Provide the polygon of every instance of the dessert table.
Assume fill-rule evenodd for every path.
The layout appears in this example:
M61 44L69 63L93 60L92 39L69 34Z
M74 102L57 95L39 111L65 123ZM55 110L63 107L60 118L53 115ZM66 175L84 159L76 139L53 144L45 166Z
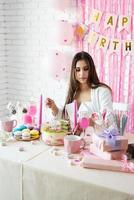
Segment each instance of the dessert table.
M9 142L8 142L6 146L0 146L0 199L3 200L21 200L22 198L22 188L23 164L27 161L32 159L37 156L41 153L49 148L49 147L44 144L43 142L39 141L34 141L34 143L29 142L11 141Z
M95 200L101 199L106 200L110 199L119 200L134 200L134 188L133 190L134 182L134 174L128 173L116 172L83 168L78 165L75 166L71 165L67 157L62 148L58 150L59 155L52 155L51 148L31 160L27 161L23 166L23 199L26 200L69 200L67 199L76 200L92 200L97 199Z
M45 145L43 141L37 141L32 142L12 141L7 143L7 146L0 146L0 200L67 200L69 199L74 200L90 200L99 199L105 200L109 199L120 200L134 200L134 174L129 173L106 171L104 170L86 169L78 165L71 165L71 159L68 159L63 147L56 147L57 154L53 152L53 147ZM77 159L79 154L72 155Z

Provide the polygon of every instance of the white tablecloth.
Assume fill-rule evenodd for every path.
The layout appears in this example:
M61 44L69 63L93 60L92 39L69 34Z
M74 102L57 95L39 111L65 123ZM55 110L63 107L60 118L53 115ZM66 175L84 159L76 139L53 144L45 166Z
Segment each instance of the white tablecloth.
M22 183L22 172L23 174L22 168L22 164L27 161L33 158L38 155L42 152L48 149L50 147L46 146L43 142L36 141L34 145L30 142L12 142L14 141L7 143L7 146L0 146L0 200L21 200L22 198L22 188L23 190ZM19 151L20 146L24 148L24 151Z
M110 199L119 200L134 200L134 174L129 174L118 172L103 171L90 169L85 169L78 166L71 166L63 153L58 156L52 155L51 150L47 150L33 159L26 162L23 166L23 199L26 200L86 200L95 200L99 199L106 200Z
M12 142L5 146L0 146L0 200L67 200L95 200L99 199L106 200L110 199L119 200L134 200L134 175L117 172L102 171L90 169L84 169L78 166L71 166L68 161L64 153L63 148L57 147L60 149L58 157L51 153L51 147L47 146L42 142L37 141L36 144L31 144L31 142ZM19 151L19 148L23 146L25 151Z

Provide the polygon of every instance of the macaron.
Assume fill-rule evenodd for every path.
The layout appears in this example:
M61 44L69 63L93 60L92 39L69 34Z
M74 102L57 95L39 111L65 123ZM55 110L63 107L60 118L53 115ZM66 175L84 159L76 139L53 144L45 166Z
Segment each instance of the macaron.
M14 138L17 139L21 139L22 137L22 132L20 131L15 131L14 134Z
M23 128L22 133L27 132L31 133L30 132L30 129L26 128L28 129L24 129Z
M13 129L13 132L17 131L21 131L28 128L26 127L28 126L22 125L18 126L17 127Z
M39 131L35 130L31 130L30 132L31 138L35 138L35 137L39 136Z
M27 140L31 138L30 133L31 132L26 131L28 132L24 131L26 132L22 132L22 139Z

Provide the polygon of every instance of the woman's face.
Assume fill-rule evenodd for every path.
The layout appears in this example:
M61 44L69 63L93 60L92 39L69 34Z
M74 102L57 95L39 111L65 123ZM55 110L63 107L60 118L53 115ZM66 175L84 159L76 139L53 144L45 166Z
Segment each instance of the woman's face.
M87 83L88 78L89 74L89 69L85 61L86 60L80 60L76 63L75 74L76 79L80 84L84 84Z

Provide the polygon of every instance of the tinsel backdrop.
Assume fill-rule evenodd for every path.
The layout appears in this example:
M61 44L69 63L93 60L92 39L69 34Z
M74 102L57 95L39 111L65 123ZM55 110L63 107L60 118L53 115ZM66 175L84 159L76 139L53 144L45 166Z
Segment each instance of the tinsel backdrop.
M59 23L59 33L57 33L57 41L61 44L68 47L73 49L74 52L83 50L89 52L93 58L95 63L98 74L101 81L106 83L112 88L113 94L113 101L119 103L124 103L129 105L128 120L127 127L127 131L134 132L134 82L133 84L134 76L134 42L133 44L134 36L134 0L84 0L68 1L66 0L61 2L59 1L52 1L57 3L53 4L56 9L66 12L67 7L75 7L75 20L61 20ZM59 53L58 50L54 54L58 61L60 60L62 64L61 69L60 68L61 64L57 64L54 75L57 80L61 78L68 78L69 65L70 63L69 58L69 54L66 52ZM58 74L57 76L59 70L63 71L58 78ZM67 59L62 58L65 56Z
M129 53L125 55L123 53L123 47L122 43L119 52L109 52L110 49L98 48L88 43L88 36L92 30L101 35L102 35L109 39L113 38L119 40L121 44L123 41L127 40L134 41L134 0L108 0L110 1L102 0L84 0L82 1L78 1L78 10L81 9L81 16L78 17L80 25L82 22L87 29L86 34L78 41L79 45L79 48L88 51L93 57L96 65L100 80L108 84L112 88L113 94L113 102L119 102L129 104L128 121L128 125L127 127L128 131L134 132L134 81L133 83L134 77L134 56L133 52ZM104 29L104 24L107 13L113 15L117 16L117 22L114 29L110 28ZM102 13L103 13L100 23L97 25L94 23L90 23L91 14L94 9L96 9ZM119 30L119 16L124 16L128 17L129 15L130 22L128 27L121 30Z

